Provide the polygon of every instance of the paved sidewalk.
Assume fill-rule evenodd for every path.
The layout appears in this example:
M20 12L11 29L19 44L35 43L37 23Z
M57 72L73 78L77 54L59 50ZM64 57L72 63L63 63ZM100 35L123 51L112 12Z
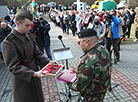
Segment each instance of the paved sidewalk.
M116 99L112 93L108 90L105 97L104 102L137 102L138 100L138 54L138 43L133 44L121 45L120 57L121 61L116 64L118 65L113 64L112 74L112 78L111 82L112 82L111 86L115 86L112 84L119 84L119 86L115 87L113 90L113 92L118 99L119 100ZM66 47L70 47L73 57L73 59L69 59L68 62L69 62L69 66L76 66L78 63L80 56L83 54L80 48L77 44L77 37L73 37L71 33L71 31L69 35L63 34L60 28L54 26L54 24L50 22L52 28L50 32L51 40L51 52L55 49L63 48L61 43L59 39L58 40L58 35L62 35L63 37L63 41L66 46ZM49 77L42 78L42 82L45 100L45 102L61 102L66 102L66 98L65 95L59 93L61 92L66 93L66 87L68 92L68 87L62 82L56 81L56 77L51 76L47 76ZM11 83L10 75L11 76L6 67L5 64L0 61L0 102L13 102L13 97ZM68 102L76 102L77 98L78 97L71 97L71 100ZM65 64L65 61L59 61L60 64ZM71 91L71 94L76 94L76 92ZM54 60L54 55L53 58Z

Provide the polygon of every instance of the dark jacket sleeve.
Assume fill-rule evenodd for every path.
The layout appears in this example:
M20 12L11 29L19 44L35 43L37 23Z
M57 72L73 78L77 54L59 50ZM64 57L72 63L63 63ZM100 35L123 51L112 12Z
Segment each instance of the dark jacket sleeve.
M6 66L11 73L15 76L25 81L30 82L30 80L31 80L34 73L34 71L29 69L30 68L26 67L25 66L20 64L20 61L18 57L18 54L15 49L16 49L15 46L13 46L10 42L6 41L5 40L2 44L2 50L3 54L2 52L4 59L4 63L5 61Z
M47 32L48 32L51 28L49 23L45 20L44 19L43 30Z

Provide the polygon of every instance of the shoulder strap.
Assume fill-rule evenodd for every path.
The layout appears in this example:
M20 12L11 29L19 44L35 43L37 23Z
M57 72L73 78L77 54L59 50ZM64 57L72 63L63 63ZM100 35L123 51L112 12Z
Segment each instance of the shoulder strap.
M6 39L6 41L7 39L10 43L12 40L15 36L15 35L11 33Z
M95 26L94 24L92 28L94 31Z

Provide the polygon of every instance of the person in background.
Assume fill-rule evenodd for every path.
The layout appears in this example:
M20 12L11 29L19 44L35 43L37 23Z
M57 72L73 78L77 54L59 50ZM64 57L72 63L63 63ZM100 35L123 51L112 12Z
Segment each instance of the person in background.
M132 10L131 8L131 22L134 23L134 21L136 13L133 8Z
M12 18L10 22L10 23L13 29L16 25L15 22L15 15L13 13L11 16Z
M34 25L33 29L34 27L33 31L35 31L38 29L36 28L40 28L37 30L39 31L35 32L36 36L37 43L39 47L40 51L42 51L44 54L44 48L46 52L49 59L52 60L52 57L50 49L50 37L49 32L51 28L49 23L45 20L43 14L40 14L38 17L38 18L40 22L40 26L39 24L37 27Z
M14 6L13 8L13 14L16 14L17 12L16 8Z
M93 8L91 9L90 10L90 16L92 17L92 21L94 18L94 14L93 16L94 8Z
M72 31L73 36L75 36L76 27L76 23L75 18L76 15L75 15L73 10L71 10L71 14L69 15L70 27L70 28Z
M60 17L58 12L56 12L56 26L60 27Z
M1 22L0 27L0 52L1 58L3 61L3 57L1 48L1 44L2 42L5 38L11 31L11 28L7 26L9 25L5 22Z
M66 29L66 33L69 34L69 16L67 11L66 10L64 15L63 22L64 22Z
M95 16L92 26L90 28L95 30L99 39L98 41L100 45L104 46L104 39L106 31L106 28L103 22L100 21L100 17L99 16ZM88 26L88 28L89 28L89 27Z
M99 18L100 16L100 21L102 21L102 16L103 18L102 11L99 11L98 14Z
M134 39L134 42L137 42L138 40L138 17L136 17L135 20L135 35L136 39Z
M16 10L18 12L20 9L18 6Z
M15 18L16 27L12 29L12 32L6 37L2 43L2 49L4 61L6 66L11 73L12 82L12 86L14 98L14 102L44 102L43 92L42 89L41 80L40 78L48 76L46 75L47 73L45 72L42 73L42 72L39 68L36 62L37 61L43 65L45 65L49 63L53 64L57 62L51 62L49 58L48 58L39 50L34 37L32 34L28 33L30 29L30 27L32 23L32 19L33 17L31 13L27 11L23 10L21 10L16 13Z
M5 22L8 28L12 29L12 27L10 23L11 22L9 22L6 20L2 21Z
M6 13L5 20L7 20L9 23L11 19L9 15Z
M9 33L10 35L10 33L12 29L10 27L9 28L7 23L3 21L2 23L1 21L0 30L0 42L2 42Z
M50 9L50 8L47 4L46 6L46 14L48 14Z
M120 19L119 32L120 39L118 43L118 50L120 51L121 38L123 37L123 32L124 20L122 16L121 17L121 13L118 9L116 12L117 19L118 17Z
M58 10L61 11L62 11L61 3L60 5L59 3Z
M110 54L111 57L111 45L113 45L114 52L115 56L115 60L114 58L115 62L118 62L120 60L120 56L117 44L119 39L120 39L119 32L120 19L115 16L116 15L116 11L113 10L113 12L112 10L108 18L109 20L108 21L109 25L107 25L107 34L108 32L106 42L106 47Z
M93 17L97 16L98 15L96 11L93 11Z
M130 37L131 26L133 22L132 21L131 15L128 9L126 9L124 15L125 28L124 32L128 32L127 33L129 39ZM127 31L127 29L128 29L128 30Z
M87 29L88 26L91 21L92 23L92 19L88 12L87 11L84 15L82 20L83 24L83 29Z
M63 34L66 33L66 29L64 21L64 13L62 11L60 18L60 22L63 33Z
M39 14L40 12L40 6L37 6L37 10Z
M71 10L74 10L75 9L73 3L71 6Z
M80 46L84 54L85 55L81 56L80 60L77 66L77 68L73 66L71 66L73 72L76 72L77 79L74 83L70 83L68 82L67 84L71 90L78 91L79 93L78 101L76 102L103 102L104 97L106 93L108 86L110 82L109 67L110 69L110 56L107 50L98 44L98 38L96 33L95 30L91 29L83 29L78 35L79 39L78 43Z

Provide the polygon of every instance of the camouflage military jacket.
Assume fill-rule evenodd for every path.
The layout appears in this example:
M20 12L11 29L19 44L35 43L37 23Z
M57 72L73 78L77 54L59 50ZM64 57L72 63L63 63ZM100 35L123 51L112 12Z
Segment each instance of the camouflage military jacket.
M109 70L110 66L110 61L109 63L110 58L109 54L106 49L102 47L98 44L97 44L81 57L80 61L78 65L76 75L77 73L77 78L76 82L72 83L68 83L69 87L73 90L75 91L79 91L79 102L102 102L104 97L107 90L107 88L110 82ZM83 97L83 100L80 100L81 96Z

